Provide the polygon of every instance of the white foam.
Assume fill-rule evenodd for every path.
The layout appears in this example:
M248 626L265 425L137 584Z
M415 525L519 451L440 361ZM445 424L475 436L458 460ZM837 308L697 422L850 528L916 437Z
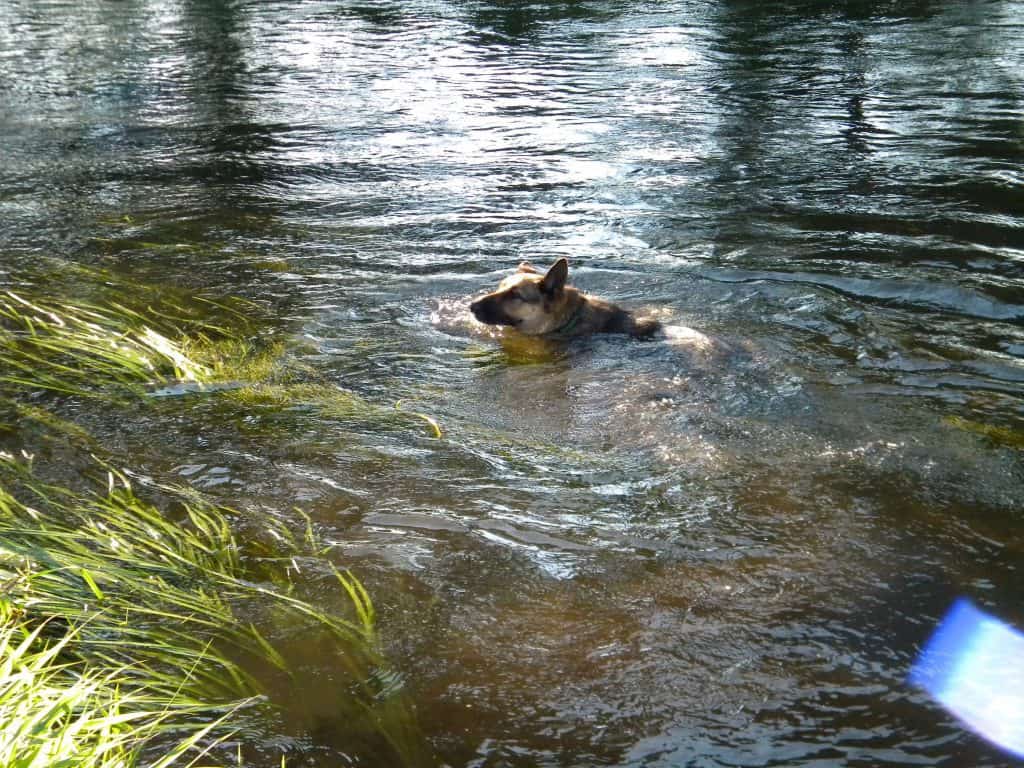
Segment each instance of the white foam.
M715 343L712 338L692 328L678 325L666 325L662 329L667 343L675 345L686 346L697 349L709 351L715 348Z

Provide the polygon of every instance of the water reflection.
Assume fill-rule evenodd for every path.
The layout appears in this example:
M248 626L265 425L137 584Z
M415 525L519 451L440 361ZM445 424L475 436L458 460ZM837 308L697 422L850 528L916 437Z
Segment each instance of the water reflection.
M167 401L142 417L59 408L146 465L241 506L289 517L298 503L369 585L383 614L384 632L441 759L452 765L740 765L967 761L974 766L1004 764L902 685L907 665L952 592L966 592L1012 621L1020 598L1020 433L1024 429L1021 255L1021 3L852 3L722 4L408 2L379 5L151 1L110 8L94 3L7 3L0 35L0 110L7 160L0 169L1 276L35 274L40 254L108 269L107 283L130 278L206 294L254 298L314 385L351 391L389 412L396 402L439 420L441 441L414 419L379 424L312 401L238 409L210 395ZM701 360L672 347L604 337L548 350L483 335L465 316L465 301L524 258L544 261L565 254L581 287L717 336L743 352L725 360ZM345 751L343 732L315 735L309 758L327 764ZM83 296L103 292L60 266L45 274Z

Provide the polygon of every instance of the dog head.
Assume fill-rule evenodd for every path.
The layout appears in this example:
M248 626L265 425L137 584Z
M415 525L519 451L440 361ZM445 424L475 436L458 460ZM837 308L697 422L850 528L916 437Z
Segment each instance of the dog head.
M510 326L527 335L541 335L559 327L567 303L565 293L568 270L567 260L561 257L544 275L527 262L521 263L515 273L501 281L497 289L472 303L470 309L477 320L485 324Z

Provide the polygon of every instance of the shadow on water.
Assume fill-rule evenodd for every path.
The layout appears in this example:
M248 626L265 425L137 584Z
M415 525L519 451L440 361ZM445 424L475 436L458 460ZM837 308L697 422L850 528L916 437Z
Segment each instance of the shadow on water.
M248 512L299 526L299 506L332 551L303 565L297 588L328 607L339 599L321 575L329 563L353 567L379 607L381 636L439 761L454 766L1008 764L902 682L912 657L953 594L963 594L1020 624L1022 442L1021 157L1020 3L589 3L181 4L152 0L110 15L94 3L9 3L12 22L0 39L0 118L11 155L0 171L1 281L82 300L110 300L111 289L254 301L247 343L271 352L239 387L144 399L127 409L88 409L75 399L32 401L149 476L183 482L242 512L232 524L256 537ZM524 258L543 264L565 255L581 288L723 340L737 354L709 359L672 345L601 336L554 347L490 334L473 324L465 306ZM372 753L330 716L333 677L315 642L297 641L310 708L293 712L313 763L372 764ZM6 417L0 448L31 448L58 461L66 449L30 421ZM279 764L281 743L254 735L252 766Z
M520 45L539 42L545 28L557 24L576 22L592 23L609 22L620 14L608 4L595 4L580 0L562 0L558 2L543 4L533 3L526 0L516 0L512 2L498 4L485 2L468 4L475 28L492 30L511 43Z

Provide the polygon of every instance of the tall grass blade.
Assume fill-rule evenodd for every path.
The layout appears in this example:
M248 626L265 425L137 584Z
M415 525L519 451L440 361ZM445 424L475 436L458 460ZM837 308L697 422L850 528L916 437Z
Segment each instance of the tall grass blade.
M336 574L351 603L353 618L331 615L291 593L291 584L251 580L222 510L185 491L177 495L185 519L172 522L136 495L125 473L110 470L103 492L82 493L38 481L25 463L0 452L0 579L5 583L0 602L0 765L56 766L71 752L93 755L95 766L129 766L152 743L169 744L153 765L169 765L209 748L236 728L264 721L282 686L301 685L302 675L293 676L294 661L274 636L292 637L298 627L333 646L335 658L351 682L341 687L352 699L340 705L374 713L370 720L386 744L408 744L406 721L386 714L395 704L380 699L383 660L374 647L375 615L368 593L352 574ZM6 681L26 679L24 659L32 658L40 695L31 707L19 700L18 709L4 710ZM280 702L301 701L301 691L295 690ZM405 765L407 749L397 755L395 765Z

